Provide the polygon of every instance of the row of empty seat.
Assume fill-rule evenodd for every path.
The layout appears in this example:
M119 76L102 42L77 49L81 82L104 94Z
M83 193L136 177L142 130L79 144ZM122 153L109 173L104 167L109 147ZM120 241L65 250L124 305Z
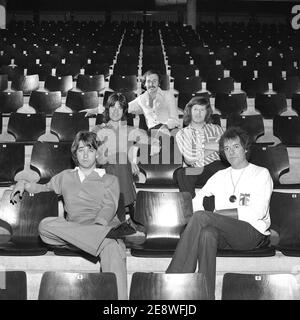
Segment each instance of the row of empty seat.
M115 275L111 273L92 273L52 272L48 271L43 274L40 283L38 296L38 300L117 300L117 285ZM248 274L226 273L223 278L222 285L222 300L300 300L299 282L298 275L286 274L275 274L271 275L263 274ZM197 273L189 274L173 274L151 273L135 272L132 277L129 296L129 300L206 300L207 296L205 290L205 281L202 275ZM0 300L27 300L27 284L26 273L23 271L8 271L0 273L0 277L5 281L5 287L0 292ZM194 313L197 310L190 310Z

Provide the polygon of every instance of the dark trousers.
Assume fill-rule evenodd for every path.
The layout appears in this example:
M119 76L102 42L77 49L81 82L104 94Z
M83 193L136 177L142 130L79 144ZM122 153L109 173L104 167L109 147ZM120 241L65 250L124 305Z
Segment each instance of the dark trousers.
M206 293L210 299L214 299L215 295L216 261L217 249L251 250L259 247L266 237L255 229L249 223L210 212L206 211L198 211L193 214L180 239L173 257L166 273L191 273L195 272L198 261L198 272L204 275L206 286Z
M207 165L202 168L192 168L194 167L179 168L176 172L176 178L179 189L182 192L186 191L190 193L193 199L195 196L195 190L196 186L200 186L200 187L204 186L208 179L214 174L218 171L227 167L225 163L221 161L215 161Z

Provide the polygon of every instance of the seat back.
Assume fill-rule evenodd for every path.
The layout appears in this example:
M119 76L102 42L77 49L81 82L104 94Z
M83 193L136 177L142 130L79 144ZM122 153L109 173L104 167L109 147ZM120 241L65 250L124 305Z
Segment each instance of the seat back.
M13 184L15 175L24 168L25 154L25 148L24 144L14 143L0 143L0 186L9 186Z
M68 93L67 92L73 88L73 80L72 75L68 75L66 76L48 76L45 81L45 86L44 84L45 89L46 89L50 91L60 91L63 97L64 96Z
M169 136L164 136L160 138L161 144L161 148L160 153L154 155L150 155L151 147L150 145L140 145L140 154L138 166L139 166L141 172L145 175L146 179L145 183L137 183L137 186L142 187L157 187L176 186L174 178L174 174L176 170L182 166L183 159L174 136L168 137Z
M278 116L278 115L273 118L273 131L274 135L280 139L283 144L290 147L296 147L300 146L300 118L297 116Z
M222 300L300 300L300 293L299 284L296 276L289 274L250 274L226 273L223 278L222 295Z
M22 107L24 102L23 93L22 91L15 91L9 92L5 91L7 92L0 92L0 112L10 114L8 113L14 112L18 111L16 110Z
M281 175L289 171L289 159L287 149L285 145L279 144L275 146L263 146L255 144L252 147L250 151L250 162L257 165L264 167L268 169L272 177L275 186L280 186L280 180Z
M273 192L271 197L270 206L271 229L275 230L279 235L279 247L300 248L300 192Z
M225 93L217 92L215 96L215 108L219 110L221 113L223 117L233 113L241 113L247 109L247 98L245 93L236 93L238 94Z
M8 89L8 75L6 74L0 74L0 91L4 91L4 90Z
M261 136L263 136L265 132L264 127L263 117L259 114L255 115L242 115L234 113L227 115L226 128L228 128L233 126L237 126L243 128L252 137L254 142Z
M262 77L259 78L245 79L241 81L241 90L245 91L247 95L248 98L252 98L256 96L258 93L262 94L266 93L269 89L268 84L268 80L265 78L260 78Z
M206 88L209 91L214 95L218 93L231 93L234 89L234 79L230 77L226 77L222 78L208 78Z
M58 143L48 142L36 142L33 146L31 155L30 168L37 171L40 176L39 183L45 183L49 181L53 176L66 169L70 169L74 167L74 166L71 154L71 142L62 142Z
M208 299L208 294L207 294L205 277L199 273L180 273L174 274L135 272L132 277L129 300L203 300Z
M19 113L13 112L10 116L8 122L7 131L14 136L17 142L21 142L32 143L38 140L38 138L46 132L46 117L45 113L37 113L33 114Z
M18 91L22 91L24 95L30 95L31 92L35 90L38 90L39 86L39 78L38 74L33 74L35 75L29 75L23 76L25 75L19 75L15 76L12 80L11 87L12 89Z
M30 96L29 101L29 105L33 107L38 112L43 112L47 115L52 115L57 108L61 107L62 103L61 91L46 92L48 91L33 91Z
M38 299L41 300L117 300L118 298L116 277L114 273L82 273L60 272L45 272L42 277L40 285Z
M26 191L23 195L22 198L18 200L16 204L12 204L10 201L10 196L11 190L6 190L3 194L1 201L0 214L0 219L1 219L7 222L11 225L13 231L12 238L12 242L19 242L23 244L26 241L37 241L39 236L38 228L40 221L46 217L58 217L58 196L53 192L44 192L32 195L29 195Z
M60 142L69 141L73 141L75 136L78 131L83 130L89 130L89 123L88 118L86 118L84 113L65 113L55 112L53 115L51 120L50 131L57 136Z
M25 271L0 271L0 300L27 300L27 279Z
M263 117L267 119L274 118L275 115L279 115L283 112L287 110L287 102L285 94L280 93L274 94L263 94L257 93L255 99L255 109L259 111L262 115Z
M137 76L135 75L114 75L114 74L110 76L109 84L109 88L115 91L120 91L118 90L123 89L129 91L133 91L137 90L138 86L137 85Z
M174 249L174 245L179 240L181 232L191 216L193 212L191 195L186 192L162 192L140 191L137 194L136 206L134 214L134 220L146 228L146 241L151 243L153 248L164 250L169 246Z
M92 75L84 74L86 75L79 74L76 83L76 87L81 90L85 92L94 91L98 91L96 92L102 91L105 87L105 82L104 75L102 74L98 74Z
M182 76L180 77L176 77L174 81L174 88L180 92L187 92L194 93L201 90L202 88L202 78L198 76L190 77L186 77Z
M97 91L81 92L69 90L67 94L66 101L66 105L74 111L76 112L82 110L90 108L97 108L99 104L99 99Z

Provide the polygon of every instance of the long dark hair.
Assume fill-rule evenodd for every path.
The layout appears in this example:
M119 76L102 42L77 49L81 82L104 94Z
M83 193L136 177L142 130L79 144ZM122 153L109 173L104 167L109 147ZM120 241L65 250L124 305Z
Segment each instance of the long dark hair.
M120 105L123 111L123 114L121 120L123 121L127 120L128 109L128 105L127 100L125 95L120 92L114 92L109 96L107 101L105 105L105 110L103 113L103 122L106 123L110 120L109 113L109 108L115 105L117 101Z

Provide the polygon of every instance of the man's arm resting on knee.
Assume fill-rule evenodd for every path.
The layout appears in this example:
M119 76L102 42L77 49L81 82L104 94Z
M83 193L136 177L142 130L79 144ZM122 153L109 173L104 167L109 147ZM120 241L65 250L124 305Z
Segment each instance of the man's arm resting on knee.
M227 209L217 210L213 212L216 214L217 214L229 217L234 219L238 219L238 212L236 208L232 209Z

